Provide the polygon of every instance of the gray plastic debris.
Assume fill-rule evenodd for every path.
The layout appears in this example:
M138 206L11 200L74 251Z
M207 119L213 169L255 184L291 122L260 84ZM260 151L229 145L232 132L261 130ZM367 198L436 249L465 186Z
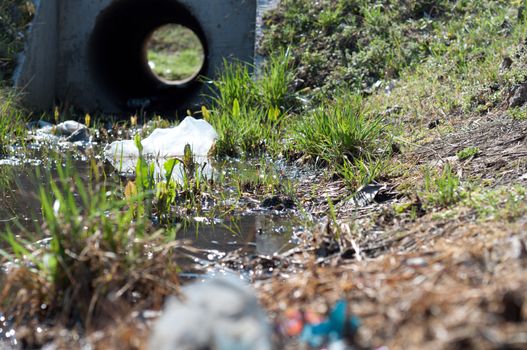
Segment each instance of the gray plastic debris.
M272 333L265 314L258 304L256 297L251 290L238 279L231 277L221 277L206 281L194 283L183 288L184 302L173 299L168 302L163 315L155 324L149 345L149 350L194 350L205 349L228 350L272 350Z
M88 128L83 124L76 121L68 120L70 121L66 121L59 124L55 127L55 134L63 136L69 136L81 130L84 130Z
M39 122L36 124L27 125L31 128L36 126L40 128L35 133L35 138L38 140L63 141L72 142L88 142L90 139L89 129L83 124L73 120L69 120L56 125L44 122Z
M398 194L392 189L394 188L384 185L374 183L362 187L358 189L356 193L352 198L352 202L358 207L365 207L374 203L382 203L388 200L395 198Z

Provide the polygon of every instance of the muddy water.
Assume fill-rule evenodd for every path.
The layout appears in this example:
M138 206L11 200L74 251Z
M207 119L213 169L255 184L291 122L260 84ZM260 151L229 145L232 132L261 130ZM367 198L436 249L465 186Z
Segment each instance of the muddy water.
M296 228L287 214L262 210L257 206L250 211L242 210L236 214L223 219L201 217L189 218L190 222L178 231L177 238L191 243L193 247L203 250L207 253L198 257L207 260L215 260L230 252L240 249L244 252L252 254L271 255L285 250L291 247L291 235ZM43 222L38 192L40 187L49 188L50 176L52 182L58 179L54 163L45 163L40 159L20 159L0 160L0 232L5 232L9 229L16 233L24 231L36 233ZM90 164L82 159L73 160L71 164L85 181L89 181ZM107 183L113 180L115 185L119 185L119 176L108 167L99 169L108 175ZM236 171L246 167L241 165L231 164L228 171ZM6 248L6 243L0 239L0 248ZM34 237L38 239L43 237Z
M276 253L282 252L292 247L291 237L293 232L300 228L294 226L290 218L286 216L282 217L271 213L252 213L241 216L238 216L233 219L223 223L200 225L195 224L178 232L177 239L193 241L194 245L209 252L207 258L213 260L222 257L224 253L239 249L245 252L261 255L272 255Z
M214 219L197 217L191 219L191 223L177 232L177 238L193 249L184 249L176 252L182 272L181 277L185 279L201 278L206 270L197 268L212 266L232 251L239 251L241 255L263 255L268 256L285 251L293 247L292 235L303 228L294 225L291 214L274 212L256 207L250 211L246 210L223 219ZM0 236L9 226L15 233L23 230L14 224L19 223L23 228L31 232L39 232L34 229L42 224L41 210L38 197L39 188L50 182L49 175L45 170L51 169L52 180L58 178L53 164L45 164L39 159L20 161L14 159L10 161L0 160ZM13 325L8 317L0 313L0 349L17 349L19 345ZM90 164L80 158L71 164L87 182L90 171ZM109 176L114 178L117 185L119 176L107 168L100 171L106 171ZM229 164L230 171L240 171L244 166ZM0 240L0 248L7 248L5 243ZM36 332L43 332L37 328ZM37 236L33 239L43 238ZM2 283L0 275L0 288Z
M56 171L57 162L64 161L65 157L71 158L71 165L79 176L85 181L89 181L90 165L82 154L74 153L69 156L52 152L43 152L39 149L25 152L19 156L13 156L9 158L0 159L0 233L9 228L15 232L25 230L32 232L43 223L39 198L39 187L49 188L50 182L58 181L58 175ZM100 169L101 173L111 171L109 166ZM0 239L0 248L6 245Z

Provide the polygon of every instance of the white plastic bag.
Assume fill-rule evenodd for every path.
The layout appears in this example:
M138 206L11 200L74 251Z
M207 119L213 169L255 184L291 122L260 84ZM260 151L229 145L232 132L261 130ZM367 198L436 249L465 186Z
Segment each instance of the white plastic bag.
M172 158L182 158L184 154L184 147L189 144L196 162L201 163L205 162L207 155L217 139L218 135L214 128L204 120L199 120L192 117L186 117L179 125L173 128L159 129L155 129L150 136L141 141L143 149L142 156L155 162L156 173L162 177L164 171L163 165L166 160ZM107 147L104 152L105 156L116 169L121 172L130 172L134 171L139 155L139 152L133 140L115 141ZM180 177L182 171L174 170L173 175L176 180Z

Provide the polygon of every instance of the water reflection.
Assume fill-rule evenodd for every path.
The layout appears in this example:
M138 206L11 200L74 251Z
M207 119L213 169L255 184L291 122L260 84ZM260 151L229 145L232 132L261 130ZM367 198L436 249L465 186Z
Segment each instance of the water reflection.
M239 249L251 254L269 255L286 250L291 247L290 239L294 229L293 223L290 217L277 215L267 211L240 212L237 216L231 214L221 220L207 217L196 218L177 233L177 239L189 241L193 247L203 250L211 250L209 254L204 253L200 255L201 259L212 261L216 260L226 253ZM51 174L51 181L58 180L58 175L52 166L42 166L26 165L0 165L0 232L5 232L9 228L15 233L29 232L33 235L39 232L42 221L41 207L38 193L41 186L49 188ZM84 182L90 182L90 166L88 162L80 161L72 161L71 166L75 167L77 172ZM6 248L6 243L0 239L0 248ZM212 172L212 166L207 166L208 171ZM43 237L27 237L37 240ZM114 185L120 183L117 177ZM155 166L162 168L162 163ZM217 168L216 173L223 171ZM239 167L231 165L239 171ZM81 200L77 205L82 206Z
M247 253L252 253L262 255L272 255L279 252L282 252L292 247L291 238L293 232L295 228L290 218L277 216L270 213L254 213L237 217L220 224L202 224L196 223L178 232L177 238L190 241L197 247L212 252L230 252L240 248ZM205 258L215 261L218 257L213 254L208 254Z

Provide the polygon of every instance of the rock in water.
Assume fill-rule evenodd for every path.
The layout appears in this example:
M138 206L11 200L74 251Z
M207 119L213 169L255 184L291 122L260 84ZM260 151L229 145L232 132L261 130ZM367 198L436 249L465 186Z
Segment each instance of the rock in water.
M85 130L88 128L83 124L72 120L68 120L59 124L55 127L55 133L58 135L67 137L81 130Z
M223 277L200 283L194 283L183 288L184 302L173 299L168 302L163 315L154 326L149 345L149 350L199 350L204 349L227 350L272 350L272 334L265 314L258 304L257 299L250 289L239 280L233 277Z
M88 127L85 125L76 121L70 120L56 125L41 121L29 123L27 128L31 129L38 128L35 133L35 138L38 140L58 141L77 142L90 142L90 133Z

